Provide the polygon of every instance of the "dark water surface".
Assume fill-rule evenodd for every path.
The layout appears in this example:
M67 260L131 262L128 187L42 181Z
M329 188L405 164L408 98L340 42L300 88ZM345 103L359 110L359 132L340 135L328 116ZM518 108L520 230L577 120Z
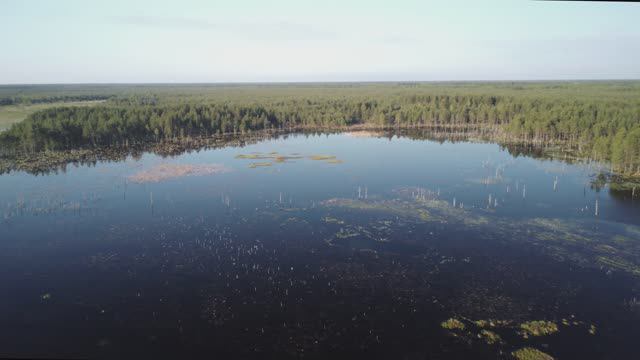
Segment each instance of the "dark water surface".
M620 359L637 357L640 332L640 200L611 196L607 188L595 189L591 185L598 166L513 156L495 144L435 142L396 137L392 139L341 134L316 136L297 135L263 141L252 145L194 152L166 159L150 153L127 161L67 168L65 173L37 176L18 172L0 176L0 357L96 358L205 356L223 358L351 357L386 358L511 358L513 352L529 346L559 359ZM194 173L153 182L136 182L136 175L159 166L169 169L188 169ZM543 324L549 334L526 332L534 324ZM463 326L442 326L447 319L457 319Z

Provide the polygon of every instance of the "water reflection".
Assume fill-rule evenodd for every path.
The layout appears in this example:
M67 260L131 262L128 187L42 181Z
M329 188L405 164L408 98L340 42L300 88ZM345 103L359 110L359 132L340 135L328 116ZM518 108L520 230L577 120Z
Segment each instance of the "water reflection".
M325 357L338 352L347 356L391 357L490 358L507 355L570 358L623 358L633 355L639 328L640 226L639 207L631 199L623 200L597 186L600 165L516 156L491 143L427 141L412 137L333 135L276 137L240 147L224 147L164 157L147 152L121 162L98 162L42 177L16 172L0 176L0 202L4 212L0 250L0 292L0 318L7 326L0 330L2 356L84 357L210 355L241 357ZM191 176L162 176L155 181L130 182L131 177L160 168ZM249 166L253 162L269 162L271 166Z

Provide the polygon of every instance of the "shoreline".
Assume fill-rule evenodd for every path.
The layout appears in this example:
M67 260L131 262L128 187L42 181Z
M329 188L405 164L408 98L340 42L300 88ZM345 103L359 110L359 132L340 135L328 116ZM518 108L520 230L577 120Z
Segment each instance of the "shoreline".
M95 164L102 161L121 161L130 156L138 157L145 153L152 153L163 157L176 156L186 152L227 147L243 147L257 142L282 136L312 134L344 134L355 137L390 137L399 136L423 140L440 141L494 143L513 151L536 157L544 157L564 161L570 163L579 162L607 164L608 170L606 175L610 178L619 178L625 182L640 183L640 174L627 174L611 170L609 162L595 160L581 154L578 147L569 145L566 141L560 140L544 141L540 139L524 139L511 136L498 126L447 124L408 126L378 126L371 124L358 124L347 126L310 127L298 127L252 131L244 133L230 133L205 136L196 136L158 141L149 141L111 146L84 147L62 150L48 150L33 152L16 151L0 155L0 175L17 171L21 171L32 174L43 174L65 170L66 166L73 164Z

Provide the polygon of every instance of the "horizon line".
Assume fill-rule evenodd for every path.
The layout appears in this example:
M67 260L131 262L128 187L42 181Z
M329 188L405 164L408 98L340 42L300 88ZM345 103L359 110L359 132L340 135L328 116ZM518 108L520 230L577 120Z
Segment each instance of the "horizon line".
M386 84L409 83L419 84L458 83L504 83L517 82L521 83L550 82L613 82L640 81L640 78L591 78L557 79L552 78L542 79L498 79L466 80L346 80L324 81L239 81L209 82L71 82L67 83L63 82L57 83L1 83L0 87L23 86L44 86L67 85L105 85L103 86L114 85L276 85L299 84Z

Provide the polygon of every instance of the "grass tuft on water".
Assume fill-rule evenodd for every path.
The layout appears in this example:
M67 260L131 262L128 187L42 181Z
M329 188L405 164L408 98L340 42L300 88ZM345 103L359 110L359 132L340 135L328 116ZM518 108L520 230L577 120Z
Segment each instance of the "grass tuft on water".
M313 155L309 158L312 160L321 161L336 160L336 156L324 155Z
M326 216L322 218L322 222L323 221L326 223L332 223L341 224L345 224L345 222L344 221L337 218L332 217L328 216Z
M249 168L266 167L272 166L272 163L270 162L260 162L256 163L251 163L249 166Z
M494 332L489 330L483 329L480 333L479 335L486 343L491 345L502 342L501 336Z
M445 329L452 330L464 330L465 328L465 324L458 320L454 318L451 318L441 323L441 327Z
M531 321L520 324L523 336L526 338L529 336L544 336L552 334L558 332L558 327L556 323L548 321L540 320L534 320L536 321Z
M526 347L513 352L512 353L513 357L518 360L553 360L554 358L550 355L534 348Z
M237 159L267 159L272 158L272 156L268 156L261 154L240 154L235 157Z

